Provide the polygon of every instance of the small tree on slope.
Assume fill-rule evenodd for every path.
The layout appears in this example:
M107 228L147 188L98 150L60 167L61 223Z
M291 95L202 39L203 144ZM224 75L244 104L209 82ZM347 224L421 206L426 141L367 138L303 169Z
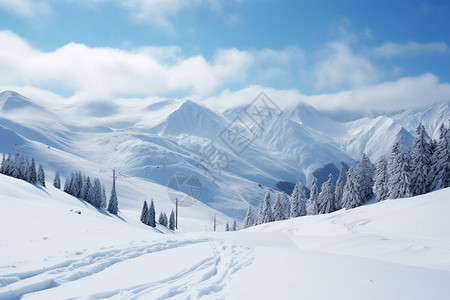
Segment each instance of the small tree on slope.
M446 128L443 124L440 128L440 138L436 146L435 152L433 156L433 165L432 169L434 174L433 179L431 186L431 190L435 190L443 188L450 186L450 128Z
M271 207L270 198L270 194L268 191L265 196L263 204L262 219L262 223L268 223L273 221L272 209Z
M373 193L373 184L374 171L375 169L373 165L370 161L368 157L367 157L364 152L361 159L358 163L355 170L355 175L357 180L359 184L361 201L360 205L364 203L372 197Z
M381 156L381 157L376 168L374 184L373 190L379 202L380 201L387 199L388 195L388 191L387 187L388 181L388 174L387 161L385 157L386 156Z
M312 185L310 193L310 197L307 202L307 208L306 206L307 214L310 215L317 215L318 213L318 206L317 202L318 200L318 196L317 181L316 177L313 177L312 181Z
M408 146L405 139L401 136L394 145L390 156L388 168L389 179L388 182L388 197L392 199L407 197L409 197L412 195L411 190L410 155L409 151Z
M39 164L38 172L37 176L37 180L44 188L45 186L45 175L44 170L42 164Z
M346 180L346 173L344 168L342 167L340 171L338 179L336 183L335 194L335 209L338 210L342 208L342 199L343 191Z
M141 211L140 221L144 224L149 225L147 224L148 216L148 206L146 200L144 200L143 207Z
M110 198L107 210L108 210L109 213L117 215L118 211L118 201L116 193L115 184L115 170L113 173L113 184L112 186Z
M324 214L332 212L335 210L334 203L335 203L334 194L333 178L332 174L329 174L329 177L327 181L322 184L321 192L319 195L319 202L320 204L318 210L319 208L319 214Z
M156 223L155 219L156 215L155 210L153 199L152 198L149 209L148 210L148 219L147 224L152 227L156 227Z
M273 220L275 221L279 221L284 219L283 210L281 203L281 193L277 194L277 197L273 207Z
M342 208L349 209L354 208L360 205L361 201L359 189L359 184L357 178L356 180L355 172L353 166L351 166L348 171L347 174L347 180L345 185L344 188L342 204Z
M244 228L246 228L250 227L254 225L254 212L252 208L253 207L249 205L249 207L247 213L243 222L244 224Z
M169 219L169 229L174 230L175 230L175 217L174 212L172 209Z
M411 191L413 195L420 195L428 192L430 185L430 176L431 158L432 154L431 151L430 138L421 122L416 129L416 136L414 140L413 145L411 156L411 160L412 166L411 171L411 176L412 182L411 187Z
M57 170L55 173L55 177L53 181L53 186L58 189L59 189L61 188L61 184L59 172ZM34 161L32 158L32 163L33 165Z
M293 218L306 215L306 204L307 200L306 197L306 193L302 183L298 182L294 187L291 197L290 213L289 218Z

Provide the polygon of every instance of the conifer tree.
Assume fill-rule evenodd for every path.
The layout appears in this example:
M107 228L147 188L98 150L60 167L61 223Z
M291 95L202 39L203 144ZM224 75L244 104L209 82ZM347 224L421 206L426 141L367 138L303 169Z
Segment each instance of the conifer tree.
M83 176L84 178L82 187L81 191L82 190L80 194L81 198L82 199L89 203L94 205L93 200L94 199L90 199L90 196L93 194L90 194L90 191L92 187L91 183L90 178L89 176Z
M318 198L319 198L319 204L318 211L319 209L319 214L324 214L332 212L335 210L334 203L335 203L334 194L333 178L332 174L329 174L329 177L327 181L322 184L321 191Z
M390 156L388 168L389 179L388 180L388 198L394 199L406 197L410 197L412 195L411 190L411 182L410 159L410 153L405 139L401 136L394 145Z
M163 226L167 227L167 217L165 213L161 212L160 213L158 220L158 223Z
M115 174L115 170L113 170L113 184L112 186L110 198L107 210L108 210L109 213L114 214L116 215L118 212L118 201L116 193L115 184L115 178L116 180Z
M148 219L148 206L146 200L144 200L143 207L141 212L140 221L145 224L148 225L147 223Z
M338 179L336 183L335 194L335 209L338 210L342 208L342 199L343 191L346 180L346 173L344 168L342 167L340 171Z
M169 219L169 229L174 230L175 230L175 217L174 212L172 209Z
M275 221L279 221L284 219L284 217L282 209L283 209L281 203L281 197L280 193L276 195L278 196L277 197L273 207L273 220Z
M351 166L348 171L347 174L347 179L346 183L344 187L342 204L342 208L349 209L357 207L362 203L360 191L359 193L359 183L356 177L354 168Z
M312 181L312 185L310 193L310 197L307 202L307 208L306 206L307 214L310 215L317 215L318 213L318 196L317 181L316 177L313 177Z
M388 181L388 172L387 161L384 155L380 157L380 159L378 164L376 168L374 184L373 190L379 202L380 201L387 199L388 195L388 191L387 187Z
M281 197L281 201L283 212L284 220L285 220L290 218L291 202L290 196L283 192ZM306 211L306 196L305 198L305 213Z
M230 231L229 225L227 221L225 228L225 231Z
M89 194L88 197L90 200L92 205L98 208L102 208L103 197L102 192L102 186L100 180L97 178L95 178L93 182L92 186L89 190Z
M13 164L13 159L10 152L9 152L5 161L4 173L3 174L10 176L11 176L12 172Z
M421 122L416 129L416 136L414 140L413 145L411 156L411 177L412 181L411 188L412 195L420 195L428 192L430 185L430 176L431 158L432 154L431 151L430 138Z
M254 218L254 214L253 209L251 205L250 204L247 213L243 222L244 224L244 228L247 228L253 226L255 222Z
M262 223L268 223L273 221L272 209L271 207L270 198L270 194L268 191L265 196L263 204L262 219Z
M59 172L57 170L55 173L55 177L53 182L53 186L58 189L62 188L61 187L61 184ZM34 159L32 159L32 164L31 162L32 166L34 163Z
M44 188L45 186L45 175L43 167L41 163L40 163L38 169L37 180Z
M307 200L306 197L306 193L303 184L299 181L294 187L291 197L290 213L288 217L293 218L306 215L306 204Z
M66 177L65 182L63 189L63 191L69 194L70 194L71 190L72 182L71 183L73 176L73 172L72 175Z
M32 158L31 163L29 166L28 175L28 180L30 183L35 184L37 181L37 176L35 162L34 158Z
M101 206L99 207L104 208L106 208L107 204L107 200L106 195L105 187L106 186L102 185L102 199Z
M5 174L5 164L6 160L5 155L3 152L1 165L0 169L0 173L2 174Z
M237 229L237 225L236 220L233 220L233 223L231 229L232 231L236 231Z
M372 197L373 193L373 184L374 171L375 169L373 165L370 161L368 157L367 157L364 152L361 159L358 163L355 170L355 175L359 185L359 189L361 201L358 205L360 205L364 203Z
M263 203L262 201L257 212L255 219L254 225L258 225L263 224L263 216L264 218L263 211Z
M432 168L434 176L433 177L433 181L431 185L431 190L435 190L443 188L450 186L450 128L447 128L442 124L440 128L440 135L439 140L436 146L435 152L433 156L433 166Z
M153 199L151 199L150 208L149 206L148 213L148 219L147 224L152 227L156 227L156 223L155 219L156 215L155 210Z

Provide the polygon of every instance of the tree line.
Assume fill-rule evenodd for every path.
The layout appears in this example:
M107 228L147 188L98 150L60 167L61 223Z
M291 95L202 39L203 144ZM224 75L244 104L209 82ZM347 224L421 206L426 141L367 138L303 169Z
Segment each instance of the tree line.
M154 203L152 198L149 207L146 200L145 200L143 204L143 207L141 213L140 220L142 223L151 227L156 227L156 216ZM172 209L169 219L168 219L166 214L164 212L160 212L159 219L158 217L158 222L159 224L172 230L175 230L175 215L173 210Z
M36 172L36 165L34 157L30 161L21 153L18 150L13 157L10 152L6 157L4 153L2 159L0 169L0 173L9 176L34 184L38 183L45 187L45 174L44 169L41 163L39 163L38 169Z
M269 222L288 219L308 215L313 215L329 213L343 208L348 209L358 207L365 203L375 194L378 201L408 197L419 195L450 186L450 128L442 124L439 129L439 140L432 140L421 123L417 126L415 138L411 149L403 136L399 137L392 148L389 157L382 156L376 167L372 164L367 156L363 153L362 157L355 167L351 166L347 171L342 168L335 186L333 182L333 177L330 173L328 180L322 184L320 194L318 191L317 180L314 176L309 198L307 198L305 189L301 181L296 184L290 196L284 193L279 193L272 207L269 191L265 196L263 201L257 211L250 205L244 220L244 228Z

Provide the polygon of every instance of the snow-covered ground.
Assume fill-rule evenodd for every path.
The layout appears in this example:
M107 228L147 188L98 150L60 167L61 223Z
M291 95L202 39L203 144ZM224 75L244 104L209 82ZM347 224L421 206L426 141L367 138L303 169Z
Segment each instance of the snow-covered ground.
M124 208L118 216L112 216L50 186L42 188L0 174L0 295L0 299L68 299L72 298L99 299L109 298L114 299L275 299L450 299L450 217L450 188L417 197L386 201L326 215L303 217L291 220L267 224L236 232L219 232L203 231L175 234L160 226L154 229L139 223L139 210ZM184 208L185 212L197 210L195 217L183 219L185 226L198 229L198 223L208 220L210 211L199 203L189 208Z

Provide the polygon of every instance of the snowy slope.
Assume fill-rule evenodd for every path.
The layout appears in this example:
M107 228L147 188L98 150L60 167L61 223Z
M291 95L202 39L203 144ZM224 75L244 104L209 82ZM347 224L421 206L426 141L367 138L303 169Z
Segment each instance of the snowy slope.
M328 215L310 216L262 225L238 232L204 232L173 234L158 226L156 230L138 223L135 212L124 209L117 218L98 211L52 187L44 188L34 186L19 180L0 175L0 205L6 209L0 210L0 253L0 299L166 299L303 299L449 299L448 283L450 279L450 222L446 213L450 210L450 188L413 198L389 200L347 211L342 210Z

